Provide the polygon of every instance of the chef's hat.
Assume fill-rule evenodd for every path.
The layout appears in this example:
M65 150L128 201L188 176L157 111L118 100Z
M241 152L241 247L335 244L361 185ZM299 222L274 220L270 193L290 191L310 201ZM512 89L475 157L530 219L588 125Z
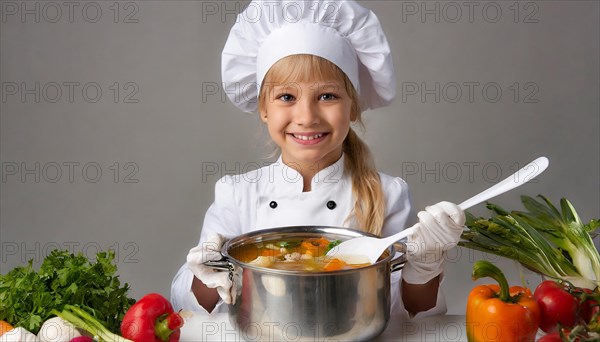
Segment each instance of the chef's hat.
M359 95L361 108L365 110L388 105L396 94L396 87L394 70L388 43L378 19L374 13L354 1L284 0L253 0L238 16L236 22L232 28L222 54L222 75L225 91L232 102L244 112L257 112L260 85L271 66L284 57L297 54L310 54L325 58L339 67L348 77Z

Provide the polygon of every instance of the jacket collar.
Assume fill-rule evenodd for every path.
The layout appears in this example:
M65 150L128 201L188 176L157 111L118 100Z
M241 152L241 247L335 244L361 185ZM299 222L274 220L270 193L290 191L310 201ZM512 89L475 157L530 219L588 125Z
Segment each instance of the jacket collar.
M303 189L303 179L300 173L293 168L283 163L281 154L273 165L272 164L274 181L278 188L278 192L282 190L297 193L301 193ZM333 164L321 170L315 175L311 181L311 192L318 190L331 189L332 187L340 185L339 183L343 181L344 175L344 153L342 156Z

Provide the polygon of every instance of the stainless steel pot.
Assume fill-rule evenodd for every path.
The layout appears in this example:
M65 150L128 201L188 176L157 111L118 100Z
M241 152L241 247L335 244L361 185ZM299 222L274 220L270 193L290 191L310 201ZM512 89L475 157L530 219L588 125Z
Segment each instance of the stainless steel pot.
M385 328L388 322L390 313L390 272L402 267L405 261L403 257L392 260L394 253L394 247L390 247L376 264L355 269L314 273L263 268L240 261L234 257L236 249L244 245L279 239L306 238L323 236L330 240L344 240L355 237L373 235L351 229L319 226L297 226L255 231L234 238L225 243L222 250L223 259L219 261L209 262L210 266L230 272L230 276L237 285L236 303L229 306L229 315L232 325L236 326L246 340L289 341L319 341L324 339L341 341L368 340L380 334Z

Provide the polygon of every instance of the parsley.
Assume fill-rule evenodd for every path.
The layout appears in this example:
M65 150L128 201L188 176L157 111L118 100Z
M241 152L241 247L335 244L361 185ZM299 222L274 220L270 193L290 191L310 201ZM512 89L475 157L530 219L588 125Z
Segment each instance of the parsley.
M110 331L118 333L125 312L136 300L126 297L129 286L126 282L122 287L116 274L117 268L113 263L115 255L113 251L98 253L94 263L89 260L80 253L75 255L65 251L53 250L44 260L37 273L32 266L33 260L30 260L27 266L15 268L5 275L0 275L0 320L4 320L16 327L20 326L32 332L37 334L43 322L54 316L52 310L62 311L65 305L86 306L92 308L94 316L105 324Z
M340 244L341 244L341 241L339 240L333 240L335 241L331 241L328 245L326 250L325 253L329 252L331 249Z
M302 240L298 240L294 241L287 241L279 242L279 244L278 245L282 248L290 249L299 247L301 244Z

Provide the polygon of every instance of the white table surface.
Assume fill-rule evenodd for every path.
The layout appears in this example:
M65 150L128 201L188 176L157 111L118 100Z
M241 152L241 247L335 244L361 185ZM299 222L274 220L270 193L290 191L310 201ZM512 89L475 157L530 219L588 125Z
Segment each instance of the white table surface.
M404 342L415 341L467 341L466 332L465 316L461 315L441 315L439 316L429 317L410 322L404 322L398 323L391 317L386 330L372 341L400 341ZM258 340L255 334L249 335L247 333L238 331L230 325L228 315L224 313L212 315L208 317L195 315L187 319L181 333L181 341L233 341ZM314 338L314 341L331 341L331 340ZM293 338L288 341L294 341Z

